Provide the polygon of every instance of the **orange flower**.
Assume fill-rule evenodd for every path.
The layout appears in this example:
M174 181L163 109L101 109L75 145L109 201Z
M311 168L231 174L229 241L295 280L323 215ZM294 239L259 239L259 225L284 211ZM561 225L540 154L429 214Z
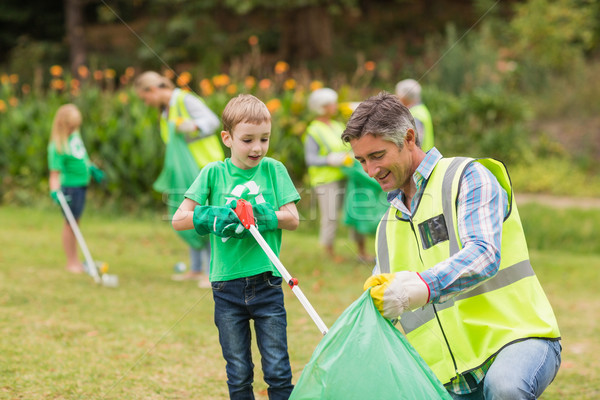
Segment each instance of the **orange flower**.
M15 97L10 97L8 101L9 105L12 107L17 107L19 102L17 98Z
M133 67L127 67L125 70L125 71L124 75L128 77L129 78L133 77L135 74L135 68Z
M231 84L226 87L226 93L230 95L233 95L237 93L237 85L233 84Z
M365 61L364 67L366 71L371 71L375 70L376 64L375 62L371 61L367 61L366 63Z
M258 37L255 35L251 35L248 40L248 43L252 46L256 46L259 42Z
M61 76L63 72L63 68L59 65L53 65L50 69L50 74L55 77L57 77Z
M7 107L6 106L6 102L5 104L4 100L0 99L0 113L4 113L5 112Z
M127 84L129 81L129 77L126 75L121 75L119 79L119 80L122 85L127 85Z
M230 83L230 79L228 75L224 74L220 74L213 77L212 80L215 87L222 87L226 86Z
M323 88L323 83L319 81L312 81L310 84L310 90L313 91L317 90L318 89Z
M249 90L253 88L254 87L256 83L256 79L252 76L247 76L244 81L245 88Z
M214 91L213 85L212 84L210 80L205 78L200 81L199 86L201 90L203 96L207 96L211 95Z
M163 75L168 78L172 80L175 76L175 72L171 69L166 69L165 71L164 69Z
M79 88L80 86L80 81L77 79L72 79L70 82L71 87L74 88Z
M76 97L79 96L80 92L80 89L75 87L71 87L71 88L70 92L72 96Z
M103 71L99 70L97 70L93 72L93 75L94 79L98 81L103 79Z
M9 76L6 74L2 74L0 77L0 83L5 84L9 83L10 79L9 81Z
M265 104L271 113L272 114L278 110L281 106L281 101L277 98L275 98L270 100Z
M28 94L31 92L31 86L28 84L23 84L21 88L23 94L27 95Z
M114 79L116 75L116 73L114 69L105 69L104 71L104 75L106 79Z
M65 87L65 82L61 79L52 79L50 83L50 87L55 90L63 90Z
M9 79L10 83L15 84L17 84L19 81L19 76L16 74L11 74L9 77Z
M271 82L270 80L265 78L265 79L260 80L258 85L261 90L268 90L271 86Z
M85 79L89 76L89 69L84 65L80 65L77 70L78 74L80 78Z
M284 86L283 84L285 90L291 90L295 89L297 84L295 80L293 79L288 79L284 82Z
M184 71L178 76L176 81L177 85L181 87L185 86L189 84L192 78L192 76L190 72Z
M282 74L289 70L289 64L284 61L279 61L275 64L274 71L277 75Z

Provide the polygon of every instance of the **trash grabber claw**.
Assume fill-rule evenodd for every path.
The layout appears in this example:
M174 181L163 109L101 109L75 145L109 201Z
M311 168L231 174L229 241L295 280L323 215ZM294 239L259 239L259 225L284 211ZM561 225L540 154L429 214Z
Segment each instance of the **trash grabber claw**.
M328 329L299 287L297 279L292 277L272 250L258 230L255 221L251 204L247 200L239 199L236 207L235 212L244 227L249 230L252 235L282 276L289 286L315 323L323 335L327 334Z
M72 212L63 194L60 190L57 193L57 197L70 226L84 255L89 273L96 283L106 286L116 287L118 284L118 277L115 275L99 274L95 263L90 253L85 241Z

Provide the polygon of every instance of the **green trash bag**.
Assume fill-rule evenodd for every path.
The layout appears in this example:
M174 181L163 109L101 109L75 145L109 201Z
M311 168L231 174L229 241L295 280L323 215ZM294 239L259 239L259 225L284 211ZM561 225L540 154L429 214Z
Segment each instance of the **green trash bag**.
M290 400L363 400L367 399L386 400L416 400L451 399L451 397L431 370L403 335L386 319L380 315L373 303L369 291L365 291L362 296L347 308L323 338L315 350L309 362L305 367L291 395Z
M375 234L379 221L389 207L386 194L381 188L377 181L366 174L358 161L354 160L352 166L341 168L347 179L346 192L344 199L344 223L353 228L360 233L366 235Z
M200 170L195 160L189 150L187 144L182 136L175 134L175 127L173 123L169 123L169 139L166 145L164 165L162 170L157 179L153 185L153 189L163 194L163 199L166 203L169 217L171 219L184 199L184 194L194 181L198 175ZM208 236L200 236L193 230L177 231L175 232L190 246L197 249L201 249L205 247L208 242Z

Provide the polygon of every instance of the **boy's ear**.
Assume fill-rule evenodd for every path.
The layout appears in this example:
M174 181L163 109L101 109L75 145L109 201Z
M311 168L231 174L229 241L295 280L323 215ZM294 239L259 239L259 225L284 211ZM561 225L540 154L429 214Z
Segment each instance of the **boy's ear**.
M232 142L232 137L229 131L221 131L221 137L223 142L226 147L231 148Z

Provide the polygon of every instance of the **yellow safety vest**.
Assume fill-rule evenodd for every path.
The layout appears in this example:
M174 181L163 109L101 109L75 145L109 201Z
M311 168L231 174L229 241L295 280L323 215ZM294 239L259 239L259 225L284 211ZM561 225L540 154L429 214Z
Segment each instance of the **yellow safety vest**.
M190 137L189 134L182 133L186 139L189 149L197 164L201 168L213 161L220 161L224 159L224 155L219 138L214 134L207 137ZM175 92L177 96L173 106L169 108L169 112L167 118L161 116L160 125L161 137L166 144L169 137L169 124L176 126L176 121L181 118L185 120L191 118L184 104L184 98L187 93L180 90Z
M407 222L396 217L398 210L392 206L380 223L377 234L377 260L382 272L395 272L401 270L424 271L458 252L462 247L458 233L457 212L456 204L460 180L467 166L473 162L479 162L491 171L508 194L510 209L503 223L501 246L501 264L496 275L475 288L440 304L428 304L422 308L402 314L400 322L408 339L431 368L443 384L448 383L459 374L478 369L507 345L528 338L541 338L560 339L559 329L551 306L530 264L527 246L507 170L501 162L491 159L445 158L439 161L427 182L422 196L411 219Z
M319 146L319 156L325 156L331 153L340 152L347 152L349 150L341 139L341 136L345 128L343 124L337 121L332 120L330 125L318 120L314 120L309 125L307 129L307 134L314 139ZM326 165L322 166L308 166L308 173L311 186L317 186L337 181L343 180L345 177L340 167L336 167Z
M423 135L423 139L421 145L421 149L426 152L434 147L434 135L432 118L430 113L428 109L423 103L417 105L410 108L410 111L414 118L418 119L423 125L424 130Z

